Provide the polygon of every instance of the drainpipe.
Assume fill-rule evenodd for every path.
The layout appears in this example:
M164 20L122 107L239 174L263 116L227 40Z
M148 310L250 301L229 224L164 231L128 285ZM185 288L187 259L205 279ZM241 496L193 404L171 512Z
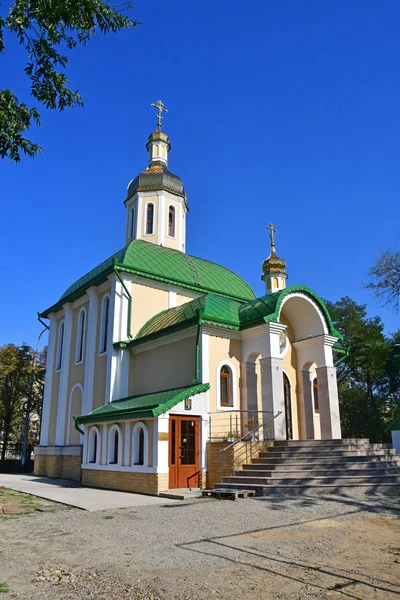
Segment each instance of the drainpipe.
M196 311L198 319L198 323L196 339L195 360L195 378L192 383L195 385L201 383L200 368L200 345L201 325L201 321L204 311L200 309Z
M345 349L340 347L335 347L334 345L333 349L343 353L343 355L340 359L333 363L335 368L337 367L349 357L351 346L346 347Z
M75 427L76 430L83 435L84 435L84 431L83 430L79 428L78 422L78 418L80 417L74 416L73 416Z
M127 330L127 335L128 339L132 339L133 337L131 333L131 323L132 297L129 291L118 272L118 268L119 268L117 259L114 259L114 271L123 288L125 292L128 297L128 307Z

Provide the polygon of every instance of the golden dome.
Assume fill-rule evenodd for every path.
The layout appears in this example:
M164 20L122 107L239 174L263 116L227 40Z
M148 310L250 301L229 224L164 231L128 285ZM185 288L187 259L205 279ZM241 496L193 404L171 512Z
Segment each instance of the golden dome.
M275 273L285 273L286 267L286 262L284 259L280 258L276 255L276 250L275 245L273 242L271 245L271 252L268 258L263 261L262 267L264 275Z

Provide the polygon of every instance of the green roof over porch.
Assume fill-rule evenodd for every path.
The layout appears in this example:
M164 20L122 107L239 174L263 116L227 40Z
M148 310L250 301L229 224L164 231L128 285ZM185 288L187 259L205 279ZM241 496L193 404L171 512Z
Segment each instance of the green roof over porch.
M133 396L109 403L96 409L87 415L76 417L75 419L78 424L95 424L103 422L130 420L156 417L168 411L180 402L200 393L207 391L211 387L208 383L194 385L189 387L172 389L143 395Z

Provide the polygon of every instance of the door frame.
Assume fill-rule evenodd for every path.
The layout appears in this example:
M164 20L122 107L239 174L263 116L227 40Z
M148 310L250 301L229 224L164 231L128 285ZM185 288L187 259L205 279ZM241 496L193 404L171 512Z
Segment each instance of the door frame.
M197 447L196 462L194 466L194 473L198 471L202 468L202 445L203 441L202 436L203 415L177 412L170 412L168 419L168 489L180 489L178 488L171 487L171 468L179 468L179 464L174 466L171 464L172 424L172 418L177 418L179 419L197 421ZM179 457L179 452L177 452L175 457ZM177 477L179 483L179 471ZM185 488L186 486L186 480L185 482Z
M283 386L284 398L285 420L285 425L286 439L291 440L295 439L294 436L294 429L293 410L292 391L292 387L291 382L289 377L285 371L283 371ZM291 430L292 437L289 437L289 432L287 414L288 413L286 404L285 389L285 379L286 377L289 393L289 408L290 412L289 416L290 420Z

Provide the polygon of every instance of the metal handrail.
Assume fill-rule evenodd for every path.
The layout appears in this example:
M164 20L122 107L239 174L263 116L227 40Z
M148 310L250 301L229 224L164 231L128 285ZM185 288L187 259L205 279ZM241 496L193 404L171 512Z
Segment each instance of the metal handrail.
M206 466L204 466L199 470L197 471L193 474L188 477L187 478L187 486L189 490L190 491L191 491L191 487L189 484L190 480L196 476L200 476L200 475L206 468ZM199 488L202 486L198 485ZM199 484L199 479L198 482ZM200 477L199 478L200 480Z
M251 431L246 433L240 438L236 440L224 448L220 452L220 477L222 482L223 472L223 453L230 449L240 442L245 440L252 442L253 440L251 436L267 424L275 419L282 414L283 411L279 411L279 412L255 428ZM233 476L235 473L235 450L233 453Z

